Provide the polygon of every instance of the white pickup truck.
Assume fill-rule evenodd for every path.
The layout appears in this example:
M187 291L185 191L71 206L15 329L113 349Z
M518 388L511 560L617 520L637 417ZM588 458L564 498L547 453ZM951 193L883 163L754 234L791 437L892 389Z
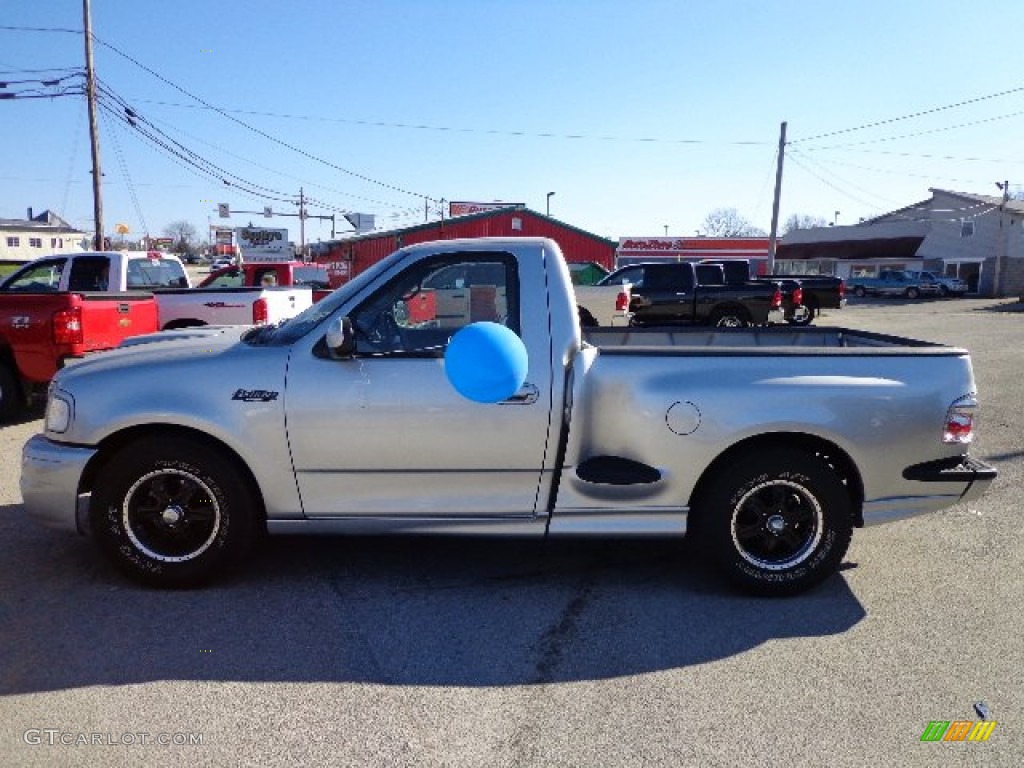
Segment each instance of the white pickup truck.
M510 536L696 536L700 553L742 588L768 595L794 594L837 572L855 527L933 511L980 497L997 472L968 454L977 402L970 358L965 350L897 337L833 328L599 329L582 333L569 273L557 244L542 237L441 241L404 247L283 325L240 330L199 328L154 335L59 371L50 386L43 431L23 447L21 488L27 512L51 526L91 533L103 553L132 578L161 587L202 584L245 553L260 533L423 533ZM523 377L496 403L460 396L447 348L453 335L486 327L520 344ZM205 381L207 395L197 400L182 381ZM480 358L481 376L495 369Z
M186 270L176 256L155 251L114 251L110 252L84 252L43 257L30 262L4 280L4 286L13 290L60 291L107 291L119 293L127 291L153 292L157 302L159 328L166 329L208 325L259 325L276 323L295 315L312 304L312 293L309 287L277 288L258 287L193 289Z
M595 285L576 285L572 286L580 320L584 327L628 326L630 318L631 283L627 279L619 277L621 270L616 271L602 278Z

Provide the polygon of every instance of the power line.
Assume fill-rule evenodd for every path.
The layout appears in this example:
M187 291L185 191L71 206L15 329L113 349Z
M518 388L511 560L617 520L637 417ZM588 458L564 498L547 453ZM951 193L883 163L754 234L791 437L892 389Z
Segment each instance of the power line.
M968 162L980 162L1006 164L1015 164L1024 162L1024 159L1018 158L1011 159L1001 158L963 157L958 156L921 153L901 152L885 150L857 149L851 147L846 151L868 154L874 154L913 158L932 159ZM838 147L801 147L802 152L812 152L835 149Z
M954 125L923 130L910 133L844 144L810 148L804 148L817 150L832 149L841 149L911 138L975 126L1021 116L1024 112L1017 112Z
M189 164L197 166L226 185L231 186L243 185L270 198L276 197L278 201L291 201L287 194L249 181L224 169L199 155L162 131L133 109L104 83L100 82L99 87L101 98L113 100L122 110L118 110L106 105L107 110L152 142L161 146ZM235 180L229 182L226 177Z
M230 109L224 108L223 112L246 115L316 122L322 122L377 127L433 131L440 132L465 133L517 137L645 143L684 144L705 145L712 144L728 146L768 146L773 142L747 140L725 141L702 139L678 139L659 137L637 137L549 132L536 132L502 129L431 125L328 117L319 115L301 115L250 110ZM213 109L208 107L154 100L136 99L136 103L147 103L155 105L189 109Z
M18 26L0 25L0 30L7 31L32 32L55 32L77 34L83 34L83 30L79 29L52 27L34 27Z
M799 149L794 149L791 154L815 166L823 173L829 174L835 178L838 182L852 189L861 194L873 197L880 201L891 205L896 204L896 201L889 200L876 194L875 192L871 191L840 177L815 158L807 156ZM807 170L807 166L800 166Z
M269 140L303 156L332 168L338 171L367 182L402 193L422 198L429 196L407 190L401 187L377 180L338 165L292 145L238 119L224 110L209 103L182 88L112 45L93 36L95 40L166 84L174 88L180 92L235 123Z
M806 142L881 126L928 115L1017 93L1024 92L1024 86L1019 87L962 101L947 105L928 109L897 117L868 123L853 127L824 133L801 139L796 140L790 143Z
M119 141L117 137L117 130L112 124L108 134L112 140L120 168L131 198L139 223L142 227L141 231L147 234L150 232L144 216L133 184L128 169L127 163Z
M386 207L390 207L394 204L353 194L322 185L293 175L282 172L264 165L200 138L172 125L169 122L150 117L151 122L159 123L176 132L188 138L243 162L271 173L300 182L303 186L309 186L354 199Z
M788 156L794 163L806 172L819 181L840 194L852 200L873 210L881 210L878 206L861 199L842 189L820 175L806 165L797 155L790 153Z

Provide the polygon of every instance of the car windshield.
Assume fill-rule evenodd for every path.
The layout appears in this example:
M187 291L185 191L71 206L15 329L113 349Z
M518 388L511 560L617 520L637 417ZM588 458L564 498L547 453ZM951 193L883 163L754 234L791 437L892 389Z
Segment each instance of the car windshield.
M321 300L289 320L277 326L269 326L248 335L245 339L248 343L262 345L281 346L293 343L320 325L353 297L360 293L364 288L405 258L405 252L397 251L357 276Z

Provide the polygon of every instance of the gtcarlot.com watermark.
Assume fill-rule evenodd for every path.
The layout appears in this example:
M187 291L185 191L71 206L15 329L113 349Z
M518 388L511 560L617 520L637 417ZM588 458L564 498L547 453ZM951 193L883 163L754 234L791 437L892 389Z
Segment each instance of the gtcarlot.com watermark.
M147 746L151 745L168 746L198 746L203 744L205 734L193 732L156 733L140 732L127 732L119 733L77 732L51 728L32 728L23 732L23 740L26 744L34 746Z

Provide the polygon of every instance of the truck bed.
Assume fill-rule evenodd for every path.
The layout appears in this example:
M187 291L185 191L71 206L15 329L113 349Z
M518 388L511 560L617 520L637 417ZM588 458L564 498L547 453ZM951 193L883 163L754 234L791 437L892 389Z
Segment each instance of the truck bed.
M696 328L588 328L583 330L584 341L600 349L602 354L623 354L772 355L798 354L947 355L957 356L966 354L965 350L927 341L837 327L799 327L777 326L739 329Z

